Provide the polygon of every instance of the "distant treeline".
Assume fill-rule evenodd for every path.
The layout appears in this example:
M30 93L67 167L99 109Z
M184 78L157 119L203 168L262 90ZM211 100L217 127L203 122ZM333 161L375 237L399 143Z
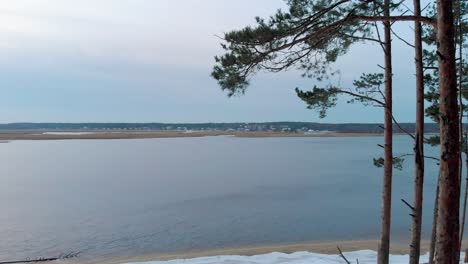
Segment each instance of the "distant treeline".
M318 131L329 131L345 133L383 133L382 124L358 123L328 124L324 123L296 122L267 122L257 123L252 123L18 123L0 124L0 130L221 130L219 131L234 130L268 131L305 132L309 130ZM440 128L434 123L427 123L425 127L426 132L438 132ZM414 123L401 123L400 125L404 130L412 132L416 129ZM394 126L394 132L402 132L397 126Z

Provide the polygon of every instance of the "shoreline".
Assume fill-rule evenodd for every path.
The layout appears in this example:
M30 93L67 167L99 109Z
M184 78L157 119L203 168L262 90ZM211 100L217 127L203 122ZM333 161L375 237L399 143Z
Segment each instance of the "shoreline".
M311 134L292 133L282 132L271 132L267 131L251 132L224 131L216 132L199 131L187 132L179 131L139 130L132 131L124 130L114 130L110 131L104 130L54 130L50 131L40 130L13 130L9 131L0 131L0 142L19 140L63 140L86 139L143 139L166 138L180 138L199 137L222 136L230 136L242 138L268 138L291 137L368 137L373 136L377 137L383 135L376 133L352 133L330 132Z
M360 240L342 241L339 240L335 241L324 241L296 243L246 246L221 248L201 250L192 250L164 253L147 254L136 256L125 256L105 257L89 258L85 257L62 261L65 263L72 263L95 264L99 263L108 264L119 264L139 262L160 261L180 259L189 259L202 257L219 256L234 255L249 256L266 254L274 252L278 252L290 254L291 253L304 251L325 254L338 254L337 245L344 252L350 252L362 250L370 250L377 251L378 240ZM409 253L409 244L404 242L391 243L390 254L401 255L405 255ZM421 243L421 251L423 255L428 252L430 242L424 239Z

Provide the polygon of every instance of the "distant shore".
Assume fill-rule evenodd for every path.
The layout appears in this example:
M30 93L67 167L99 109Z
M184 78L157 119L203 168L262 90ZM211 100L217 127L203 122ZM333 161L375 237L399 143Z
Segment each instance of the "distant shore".
M51 131L37 130L5 130L0 132L0 142L15 140L60 140L83 139L139 139L162 138L200 137L213 136L231 136L247 138L289 137L357 137L380 136L383 134L363 133L345 133L327 132L311 134L261 131L255 132L221 131L174 131L152 130L134 130L130 131L126 130L56 130Z
M337 245L344 252L349 252L367 249L377 251L378 240L357 240L355 241L331 241L285 244L252 246L232 248L224 248L208 250L193 250L189 251L160 254L151 254L139 256L127 257L111 257L92 259L79 258L66 261L66 263L76 263L93 264L97 263L110 264L117 264L133 262L142 262L162 260L183 259L202 257L229 255L241 255L248 256L264 254L275 252L290 253L304 251L327 254L338 254ZM402 255L409 253L409 247L407 243L395 243L391 245L391 254ZM422 241L421 246L421 251L425 253L429 251L429 241Z

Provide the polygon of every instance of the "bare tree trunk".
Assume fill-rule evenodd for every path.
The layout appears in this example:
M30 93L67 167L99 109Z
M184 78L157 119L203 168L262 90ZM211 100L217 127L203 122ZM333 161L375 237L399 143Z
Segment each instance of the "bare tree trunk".
M468 247L465 251L464 263L468 263Z
M393 152L392 147L393 126L392 121L392 55L391 32L391 22L389 21L384 22L385 48L384 52L385 56L385 103L384 134L384 166L383 189L382 196L381 235L378 253L378 264L389 264L390 233L391 225L391 209L392 187ZM390 0L385 0L384 3L385 7L384 16L390 16Z
M414 173L414 200L412 216L412 226L410 250L410 264L419 264L421 235L422 217L423 195L424 171L424 90L423 70L422 39L422 28L421 23L416 21L415 24L415 53L416 75L416 133L414 149L414 160L415 164ZM420 16L421 14L420 0L414 0L414 16Z
M467 135L463 136L463 115L464 111L463 100L463 95L462 91L463 87L462 83L463 79L463 42L462 19L461 0L457 0L457 21L458 43L458 54L459 58L458 77L458 91L460 110L459 121L460 145L462 146L462 150L460 152L460 163L459 167L460 179L461 184L462 170L462 153L465 152L466 156L466 163L468 166L468 154L465 149L464 142L466 145L466 136ZM467 173L466 184L464 197L462 217L462 223L460 229L460 235L459 250L461 255L461 250L464 233L464 229L466 216L467 198L468 192L468 171ZM467 259L465 255L465 262Z
M465 189L463 206L462 221L460 235L460 249L463 241L464 228L466 217L466 213L468 194L468 171L467 169L466 176ZM465 256L464 261L466 263L468 263L468 247L465 252ZM466 153L465 164L467 167L468 169L468 153L467 155Z
M433 223L431 237L430 245L429 258L429 264L434 264L435 249L436 239L437 222L438 212L438 206L439 186L439 178L441 177L438 177L434 204L433 219Z
M453 5L453 1L441 0L437 0L437 33L439 69L440 115L440 133L441 147L440 170L440 191L438 200L439 208L438 213L436 243L436 263L453 264L457 263L459 244L459 219L460 199L459 156L460 147L457 90L457 81L455 59L455 51Z

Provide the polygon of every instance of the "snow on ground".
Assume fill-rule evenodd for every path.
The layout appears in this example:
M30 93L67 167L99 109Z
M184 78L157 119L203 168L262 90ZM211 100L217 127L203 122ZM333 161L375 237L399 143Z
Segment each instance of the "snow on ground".
M96 133L94 132L45 132L40 134L47 135L91 135Z
M190 259L183 259L164 261L159 261L145 262L145 264L215 264L336 264L342 264L346 262L338 255L330 255L305 252L297 252L292 254L278 253L274 253L251 256L223 256L205 257ZM377 255L376 251L366 250L344 253L345 257L352 263L357 263L357 258L360 264L373 264L377 263ZM392 255L390 258L390 264L407 264L409 259L408 255ZM421 256L420 263L424 263L428 261L428 254ZM135 263L128 263L131 264L137 264Z

